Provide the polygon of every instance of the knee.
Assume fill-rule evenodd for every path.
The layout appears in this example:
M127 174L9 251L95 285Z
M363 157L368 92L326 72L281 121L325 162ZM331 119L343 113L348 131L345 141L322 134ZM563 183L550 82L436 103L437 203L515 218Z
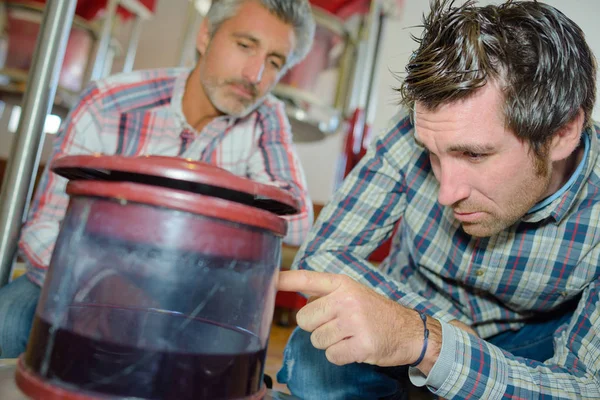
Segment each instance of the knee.
M32 318L42 289L36 285L23 276L0 289L0 320L18 318L24 313Z
M16 302L10 302L2 303L0 302L0 338L7 333L5 332L12 332L16 330L19 330L23 327L30 325L34 315L35 309L29 305Z
M324 351L314 348L310 340L310 333L304 331L296 327L290 338L284 351L283 364L277 375L277 380L281 383L287 384L288 388L296 395L302 398L310 398L304 390L309 384L313 392L326 388L321 388L322 377L324 373L323 369L329 367Z
M397 381L379 372L377 367L367 364L351 364L340 366L331 363L326 359L325 351L314 348L310 340L310 334L297 328L292 334L284 352L283 365L277 376L279 382L287 385L291 392L296 396L306 400L317 399L341 399L345 400L354 399L378 398L392 395L400 389Z
M39 288L30 282L14 281L14 282L0 289L0 342L1 352L0 357L15 357L24 351L31 327L40 290Z

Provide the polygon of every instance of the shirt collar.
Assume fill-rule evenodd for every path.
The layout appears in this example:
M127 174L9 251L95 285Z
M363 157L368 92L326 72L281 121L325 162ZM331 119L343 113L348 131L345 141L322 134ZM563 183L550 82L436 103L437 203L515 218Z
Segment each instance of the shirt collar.
M536 204L522 219L522 221L531 223L538 222L550 217L559 224L569 211L592 171L596 163L599 151L599 145L597 136L600 132L600 127L595 126L585 130L582 134L582 141L584 145L584 155L578 166L569 180L554 194Z

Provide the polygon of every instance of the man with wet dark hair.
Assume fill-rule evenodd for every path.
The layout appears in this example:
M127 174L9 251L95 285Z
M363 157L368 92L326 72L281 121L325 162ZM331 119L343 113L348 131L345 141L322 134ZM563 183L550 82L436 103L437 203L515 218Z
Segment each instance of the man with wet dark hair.
M387 132L382 133L322 213L295 261L295 270L280 274L279 289L303 292L313 298L298 314L299 327L290 338L278 378L303 399L345 399L403 398L409 380L443 398L499 399L504 398L600 398L600 163L599 128L590 120L595 98L596 63L580 28L557 9L539 2L523 1L480 7L472 0L457 6L453 1L435 0L399 90L405 107ZM366 261L371 252L390 236L397 226L389 256L377 269Z

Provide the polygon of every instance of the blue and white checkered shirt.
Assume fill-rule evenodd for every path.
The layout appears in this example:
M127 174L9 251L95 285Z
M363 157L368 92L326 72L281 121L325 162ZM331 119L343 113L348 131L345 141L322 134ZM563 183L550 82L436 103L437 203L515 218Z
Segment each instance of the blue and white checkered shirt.
M389 129L374 140L367 154L349 176L322 213L295 261L294 268L345 274L410 308L422 311L440 320L444 328L443 341L451 337L453 352L441 383L429 389L443 398L487 399L574 398L600 399L600 291L598 262L600 255L600 191L599 126L586 131L586 154L575 176L555 198L540 208L536 207L513 226L489 238L474 238L465 233L450 208L440 205L437 200L439 186L432 172L427 153L415 143L410 119L398 116ZM554 309L567 301L581 297L571 321L555 331L554 356L544 363L516 357L484 340L501 332L522 327L531 316ZM371 252L390 236L396 224L399 228L393 239L390 254L378 269L366 261ZM477 337L446 323L456 319L473 326L481 337Z

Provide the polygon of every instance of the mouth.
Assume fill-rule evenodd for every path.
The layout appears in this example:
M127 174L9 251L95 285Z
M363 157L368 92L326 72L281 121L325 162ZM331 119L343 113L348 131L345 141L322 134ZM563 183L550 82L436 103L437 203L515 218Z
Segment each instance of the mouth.
M231 84L230 87L232 88L233 92L237 95L246 99L250 100L254 99L254 92L251 90L242 85L235 84Z
M454 217L459 221L465 223L471 223L476 222L482 218L484 214L483 212L462 212L454 211Z

